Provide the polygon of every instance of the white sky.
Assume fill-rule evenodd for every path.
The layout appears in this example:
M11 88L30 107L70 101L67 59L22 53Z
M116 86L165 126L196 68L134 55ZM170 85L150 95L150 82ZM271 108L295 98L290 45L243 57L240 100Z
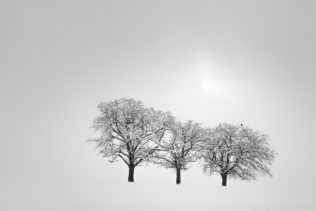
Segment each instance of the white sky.
M208 126L214 126L221 122L242 123L267 133L271 139L271 143L279 154L273 166L273 178L263 178L251 183L228 181L228 185L269 186L283 190L285 195L290 187L308 189L315 196L316 188L315 151L316 87L316 3L312 1L132 1L80 1L76 0L50 1L13 1L1 0L0 5L0 160L0 185L6 188L0 190L0 195L24 189L29 183L39 187L48 182L53 186L57 184L62 187L70 180L87 182L102 179L106 181L127 181L127 168L121 163L111 164L97 154L93 145L85 144L86 140L96 135L90 127L94 118L98 115L97 104L103 101L124 97L132 97L142 100L146 105L172 112L182 120L192 119ZM135 182L174 184L175 176L171 170L151 166L136 168ZM207 177L198 166L186 171L182 178L184 184L220 186L220 178L216 176Z

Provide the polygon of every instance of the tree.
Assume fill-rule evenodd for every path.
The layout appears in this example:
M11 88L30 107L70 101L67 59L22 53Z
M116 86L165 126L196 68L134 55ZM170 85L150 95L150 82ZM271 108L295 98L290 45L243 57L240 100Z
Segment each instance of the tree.
M172 168L176 170L176 184L181 184L181 171L188 168L189 163L196 161L198 158L198 147L203 138L203 133L202 129L199 124L192 121L188 121L184 123L177 121L169 121L167 128L164 132L159 134L159 138L157 138L155 142L157 145L158 150L154 152L153 157L154 158L153 162L161 165L167 168Z
M110 162L116 161L119 158L129 167L128 182L134 182L134 171L135 167L148 160L155 150L151 141L155 135L164 129L163 121L160 121L165 114L161 112L156 111L152 108L146 108L141 101L137 101L133 99L128 99L125 98L107 102L103 102L97 106L101 113L93 122L93 127L95 130L101 132L99 138L89 140L87 141L96 143L98 148L103 156L110 158Z
M260 175L267 175L272 176L269 167L272 163L275 157L275 153L271 148L268 142L268 136L258 131L256 131L248 127L224 123L219 125L213 129L208 129L208 137L204 143L204 149L201 155L204 161L204 171L207 171L211 174L215 172L220 173L222 180L222 186L227 186L227 177L235 178L239 178L243 180L255 180Z

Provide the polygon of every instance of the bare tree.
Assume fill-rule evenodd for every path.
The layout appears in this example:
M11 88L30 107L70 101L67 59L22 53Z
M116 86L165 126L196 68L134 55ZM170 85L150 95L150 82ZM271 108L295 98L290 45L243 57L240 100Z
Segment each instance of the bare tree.
M106 102L102 102L98 107L101 113L100 116L95 119L93 123L93 127L95 130L101 132L99 138L87 140L90 142L95 142L102 155L109 158L111 163L119 158L129 167L128 182L134 182L134 168L143 162L147 161L155 150L151 141L155 135L164 130L163 121L160 121L165 114L161 112L156 111L152 108L147 108L139 101L132 99L126 99L122 99Z
M157 138L155 142L158 146L158 150L154 152L153 156L154 158L153 162L161 165L167 168L172 168L176 170L176 184L181 184L181 171L188 169L188 164L197 160L198 158L198 147L203 138L203 131L199 124L192 121L188 121L184 123L177 121L169 121L168 127L164 132L159 134L159 138Z
M275 157L275 152L273 151L268 143L268 136L258 131L256 131L248 127L224 123L208 131L208 137L204 143L204 149L202 154L204 170L211 174L215 172L220 173L222 180L222 186L227 186L227 177L236 178L240 178L243 180L254 180L260 175L267 175L272 176L269 167L272 163Z

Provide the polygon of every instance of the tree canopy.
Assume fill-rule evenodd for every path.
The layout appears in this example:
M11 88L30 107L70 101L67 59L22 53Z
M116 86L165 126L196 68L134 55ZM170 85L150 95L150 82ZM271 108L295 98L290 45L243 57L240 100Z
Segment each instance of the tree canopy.
M153 144L151 141L155 135L164 129L164 124L162 120L165 114L152 108L148 108L143 105L141 101L137 101L133 99L128 99L125 98L107 102L102 102L98 107L101 113L100 116L95 119L93 123L93 128L101 133L100 134L99 138L88 140L96 143L98 148L103 156L110 158L111 163L119 158L130 168L129 181L133 181L134 168L143 162L148 161L151 155L154 151Z
M204 162L204 170L211 174L215 172L219 173L222 177L222 185L226 185L227 181L227 177L235 178L239 178L243 180L254 180L260 175L267 175L271 176L271 172L269 167L272 163L275 157L275 153L268 143L268 136L258 131L256 131L248 127L223 123L212 129L208 129L208 137L204 143L203 151L201 155Z
M98 106L100 113L93 123L93 128L99 133L99 137L87 141L96 143L96 147L103 156L108 158L111 163L117 160L121 160L129 167L128 182L134 182L134 168L145 162L152 162L163 166L169 168L175 169L177 173L176 182L177 184L181 183L181 171L186 170L189 166L189 164L201 159L204 171L210 174L217 173L221 175L223 187L227 185L227 178L239 178L243 180L254 180L260 175L267 175L271 176L270 166L275 158L275 152L268 143L269 139L267 135L261 132L242 125L237 125L224 123L212 128L204 128L200 124L193 121L180 122L169 112L158 111L150 107L144 106L142 102L129 98L119 99L100 103Z
M154 152L154 163L159 164L167 168L174 168L177 172L177 177L176 182L178 185L181 181L181 176L180 174L181 170L187 170L189 163L197 161L198 157L198 145L203 139L203 130L199 124L192 121L188 121L184 123L175 120L170 122L169 123L163 138L159 139L155 142L158 150Z

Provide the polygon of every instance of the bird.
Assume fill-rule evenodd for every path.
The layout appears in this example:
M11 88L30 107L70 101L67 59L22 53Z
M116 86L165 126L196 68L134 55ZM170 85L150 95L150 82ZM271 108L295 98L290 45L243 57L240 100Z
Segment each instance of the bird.
M241 122L241 127L243 127L243 124Z

